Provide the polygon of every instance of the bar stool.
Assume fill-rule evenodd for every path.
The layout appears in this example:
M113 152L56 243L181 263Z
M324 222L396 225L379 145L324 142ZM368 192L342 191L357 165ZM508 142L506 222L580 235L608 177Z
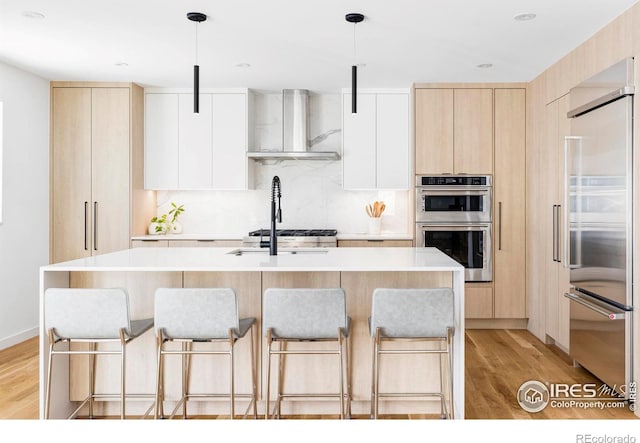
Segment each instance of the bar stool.
M118 398L121 403L120 419L125 419L125 401L127 397L146 398L153 398L153 395L141 394L126 395L125 387L126 345L153 326L153 319L130 320L128 294L124 289L87 289L51 288L46 290L44 304L44 318L49 340L49 354L47 387L45 405L45 418L49 419L53 358L57 355L89 355L89 394L69 417L75 417L83 406L89 402L89 418L93 417L94 399ZM95 375L96 355L120 355L121 388L119 394L95 394ZM116 342L120 343L120 351L97 350L97 343ZM71 350L71 342L84 342L89 344L89 350ZM68 345L67 349L56 349L65 341ZM145 415L149 413L152 406Z
M269 419L270 399L271 361L274 354L279 357L279 372L277 378L277 398L274 413L280 419L282 398L319 397L340 398L340 419L345 417L345 397L347 402L347 417L351 415L351 391L349 371L349 340L351 319L346 315L345 293L341 288L329 289L292 289L270 288L264 292L263 309L263 330L267 345L266 404L265 419ZM305 394L283 393L282 388L285 373L284 368L286 355L337 355L339 360L339 394L309 393ZM320 349L287 350L287 342L314 342L317 341L335 341L338 345L336 350ZM273 342L279 343L278 349L274 349ZM346 374L346 394L345 391L345 372Z
M163 404L164 400L164 355L180 355L182 359L182 396L170 416L173 417L182 404L183 419L187 419L187 401L191 398L215 398L228 397L230 402L230 419L235 417L235 398L249 398L250 402L244 414L245 418L252 405L254 418L257 418L256 395L257 391L254 346L253 327L256 322L255 318L239 319L236 293L230 288L158 288L155 294L155 323L158 351L155 418L164 416ZM190 393L188 387L191 355L220 355L229 357L230 382L229 393ZM252 390L251 394L236 394L234 375L234 346L238 340L245 337L248 331L251 331L251 369ZM228 350L193 350L192 345L196 342L228 342ZM182 343L181 350L167 350L164 345L173 341Z
M394 289L378 288L373 291L372 310L370 320L370 332L373 338L373 360L371 402L371 418L378 418L379 397L441 397L441 417L453 418L453 360L452 356L453 346L452 338L454 331L453 323L454 319L453 312L454 307L452 290L448 288L420 289ZM396 354L439 354L440 391L436 393L379 393L380 359L381 354L389 355ZM438 349L382 349L382 342L396 340L418 340L437 341ZM443 354L447 357L448 387L448 409L446 406L444 388L444 377L442 363Z

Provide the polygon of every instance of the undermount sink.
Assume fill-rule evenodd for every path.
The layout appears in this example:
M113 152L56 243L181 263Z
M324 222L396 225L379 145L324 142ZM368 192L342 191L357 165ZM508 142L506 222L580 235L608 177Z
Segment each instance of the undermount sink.
M286 254L290 255L315 254L325 254L328 252L327 249L317 248L278 248L278 255L282 255ZM240 248L231 251L226 254L238 256L258 254L262 254L269 255L269 248Z

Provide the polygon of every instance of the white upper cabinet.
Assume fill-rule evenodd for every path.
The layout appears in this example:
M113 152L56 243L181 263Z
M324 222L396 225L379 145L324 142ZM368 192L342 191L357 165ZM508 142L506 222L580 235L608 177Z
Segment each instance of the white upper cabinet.
M351 93L343 93L343 189L410 189L410 152L409 91L372 91L358 92L357 114L351 114Z
M179 158L178 149L179 131L178 94L145 94L145 134L144 165L145 189L178 189L178 170Z
M249 138L248 118L249 104L249 92L245 90L235 90L228 92L200 92L199 114L193 114L193 95L182 91L153 89L145 92L145 189L197 189L238 190L249 189L251 185L246 154Z
M371 189L376 188L376 95L360 93L357 98L358 113L351 114L351 94L343 94L343 189Z
M248 109L247 96L242 94L214 94L213 99L213 105L212 112L214 127L212 142L213 163L212 167L213 175L213 189L241 190L249 188L248 163L246 154L248 143L248 123L247 119Z
M212 94L201 94L199 101L199 114L194 114L193 109L193 94L179 94L178 141L178 188L185 189L206 189L212 187L212 129L213 125L212 112Z

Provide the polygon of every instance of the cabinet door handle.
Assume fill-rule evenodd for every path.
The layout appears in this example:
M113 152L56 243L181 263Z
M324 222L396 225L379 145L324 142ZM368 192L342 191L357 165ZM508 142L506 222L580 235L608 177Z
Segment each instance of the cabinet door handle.
M84 251L88 250L88 201L85 201L84 204Z
M556 231L557 235L556 246L557 250L556 254L558 263L562 263L562 256L563 246L561 240L561 232L562 227L561 220L561 216L562 212L561 211L562 205L557 205L557 213L556 217L557 223Z
M94 200L93 213L93 247L94 251L98 251L97 236L97 227L98 223L97 219L98 207L98 202Z
M554 262L557 262L557 225L558 227L557 218L557 205L553 205L552 225L553 229L552 238L552 256Z
M499 226L498 235L498 250L502 250L502 246L501 248L502 242L502 202L498 202L498 222Z

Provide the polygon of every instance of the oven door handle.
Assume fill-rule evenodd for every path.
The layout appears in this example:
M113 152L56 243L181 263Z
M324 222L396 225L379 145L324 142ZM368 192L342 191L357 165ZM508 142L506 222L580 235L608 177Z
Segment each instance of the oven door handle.
M437 195L450 195L451 193L455 193L461 195L484 195L490 193L490 188L478 187L453 188L445 188L441 187L437 188L426 188L416 188L420 193L425 194L427 193Z
M467 224L455 224L457 225L437 223L439 224L424 224L420 225L420 230L435 230L433 228L445 228L450 231L468 231L474 228L478 228L483 230L487 230L490 228L490 224L481 223Z

